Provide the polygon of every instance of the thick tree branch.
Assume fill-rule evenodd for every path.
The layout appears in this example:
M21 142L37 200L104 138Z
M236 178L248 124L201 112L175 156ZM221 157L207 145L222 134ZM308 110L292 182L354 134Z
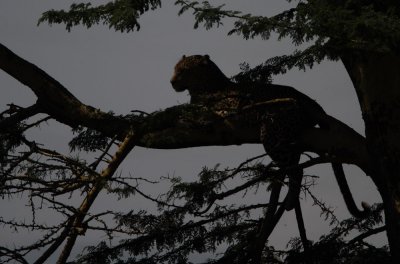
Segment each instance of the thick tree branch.
M108 136L112 136L117 131L123 134L129 127L129 123L122 119L103 112L90 106L86 105L81 102L73 95L61 84L42 70L33 64L23 59L0 43L0 68L19 81L30 88L38 98L37 103L43 112L47 113L58 121L72 127L83 126L90 127L104 133Z
M22 83L28 86L38 97L37 104L43 111L60 122L72 127L83 126L100 131L106 135L112 137L116 135L121 140L132 127L137 137L137 145L150 148L163 149L172 149L202 146L213 146L236 145L252 143L260 144L258 127L239 127L235 125L235 116L221 117L216 113L204 107L193 105L179 105L139 118L135 122L106 113L82 103L58 82L36 66L18 56L4 46L0 44L0 68L8 73ZM329 129L314 128L305 131L301 136L300 140L304 150L317 153L323 156L327 155L336 162L354 164L358 166L367 173L369 172L369 162L364 138L352 129L335 118L327 116L321 117L322 121L328 125Z
M301 136L300 143L305 151L308 151L316 153L322 156L329 155L334 162L341 163L354 164L361 168L365 173L369 175L371 170L366 145L365 138L347 125L333 117L328 115L320 117L325 124L330 128L328 129L313 128L304 131Z

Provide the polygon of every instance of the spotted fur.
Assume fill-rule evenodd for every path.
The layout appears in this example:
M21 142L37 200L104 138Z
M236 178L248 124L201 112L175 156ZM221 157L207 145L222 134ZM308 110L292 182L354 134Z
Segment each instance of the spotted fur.
M291 87L271 84L263 85L256 83L249 83L243 84L231 82L208 56L195 55L182 58L177 64L171 82L174 89L178 92L188 90L191 97L191 104L199 104L211 108L218 114L225 116L234 114L238 121L237 126L251 126L260 130L260 139L266 151L278 166L286 169L289 177L289 191L286 203L286 209L290 210L296 205L300 191L303 174L302 169L296 168L300 158L301 150L296 143L299 135L303 129L313 127L318 124L321 128L328 128L323 124L319 123L320 117L326 114L324 110L312 99ZM352 215L358 218L365 218L369 213L369 209L365 207L363 211L358 209L355 203L345 177L342 164L332 163L333 170L347 207ZM242 110L255 104L282 98L293 99L294 103L289 106L269 108L256 108L243 114Z
M290 98L295 102L291 105L273 109L267 108L258 109L241 116L241 121L239 125L259 127L261 141L266 151L278 166L282 168L292 168L297 166L302 151L296 145L297 137L304 128L316 126L317 122L315 111L324 113L323 109L312 99L291 87L279 85L262 85L257 83L245 84L235 83L229 80L208 56L195 55L184 57L176 64L171 83L174 89L179 92L188 90L191 97L191 103L204 105L223 115L227 115L233 112L240 113L241 108L276 99ZM302 169L289 169L289 194L286 208L289 210L293 208L298 199L303 173Z

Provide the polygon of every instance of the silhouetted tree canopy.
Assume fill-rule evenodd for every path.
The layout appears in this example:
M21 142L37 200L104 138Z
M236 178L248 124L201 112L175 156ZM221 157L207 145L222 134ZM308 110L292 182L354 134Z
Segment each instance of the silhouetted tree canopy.
M1 225L14 228L18 232L29 230L41 230L43 237L29 246L0 247L0 262L27 263L26 256L39 250L40 255L35 263L44 263L52 254L58 254L58 263L66 263L79 235L83 237L88 229L106 233L105 240L85 249L73 263L189 263L192 253L214 253L205 263L394 263L400 262L400 134L400 2L396 0L324 0L290 1L293 7L271 17L248 14L208 2L176 0L177 14L193 13L194 27L222 27L227 19L234 22L229 34L238 34L245 39L260 38L267 40L274 34L280 39L289 38L298 49L291 54L265 59L264 63L252 68L243 63L242 71L231 79L239 83L269 83L273 75L282 74L293 68L305 70L317 65L325 59L342 61L353 83L361 108L365 125L365 138L342 122L328 115L321 117L330 129L315 128L302 132L298 140L303 149L314 154L297 166L304 169L322 163L344 163L356 165L372 179L382 197L383 203L364 207L369 210L367 217L338 220L332 209L313 195L311 188L314 184L313 176L306 176L301 189L321 210L333 229L316 241L308 241L299 204L295 209L300 236L289 241L287 250L278 250L268 244L268 240L284 212L285 198L280 199L281 190L286 184L286 171L272 163L265 164L264 155L249 159L233 168L203 168L195 182L186 182L178 177L163 178L160 183L115 173L135 146L163 149L184 148L200 146L221 146L260 142L258 129L254 128L245 131L229 124L236 118L244 118L248 112L230 114L222 117L206 107L199 105L185 104L150 113L137 110L128 115L119 115L84 104L55 79L35 65L27 61L0 43L0 68L33 91L37 99L36 103L25 108L10 103L0 115L0 193L2 198L22 198L27 200L33 216L30 222L0 216ZM80 24L88 28L101 24L117 31L133 33L141 28L140 19L143 14L162 7L162 0L117 0L101 5L86 3L73 3L68 10L49 10L39 18L38 24L64 24L69 31ZM69 143L70 153L61 153L31 139L28 132L51 118L72 128L74 136ZM109 210L96 214L89 212L100 192L105 192L129 199L141 196L157 205L158 212L141 211L118 212ZM44 204L62 216L58 225L47 225L36 223L35 216ZM251 191L267 192L269 198L255 203L231 204L228 200ZM172 186L168 192L154 198L141 189L141 184L166 184ZM376 247L364 239L383 231L387 233L389 244L382 247ZM284 101L269 101L262 105L264 110L288 103ZM70 202L69 198L83 196L79 205ZM122 238L111 245L107 242L118 236Z

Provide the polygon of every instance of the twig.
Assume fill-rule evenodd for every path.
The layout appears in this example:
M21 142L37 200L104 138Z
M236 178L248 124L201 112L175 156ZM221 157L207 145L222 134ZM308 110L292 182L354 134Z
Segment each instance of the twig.
M359 242L368 237L372 235L373 235L377 234L386 230L386 225L379 227L375 229L368 230L368 231L361 234L350 240L347 244L348 245L350 245Z
M26 108L23 108L19 107L15 110L15 114L13 114L9 117L5 119L0 122L0 131L2 131L24 120L37 114L43 112L37 103L33 105Z

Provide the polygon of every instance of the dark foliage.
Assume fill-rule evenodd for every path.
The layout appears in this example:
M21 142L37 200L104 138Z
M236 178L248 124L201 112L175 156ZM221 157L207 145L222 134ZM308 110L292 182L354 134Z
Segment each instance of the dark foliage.
M195 27L202 23L207 29L221 25L224 18L230 18L234 20L234 27L229 34L240 34L246 39L258 37L269 39L273 33L280 39L289 37L296 46L304 44L308 47L303 50L296 50L292 55L282 56L270 59L262 65L258 66L253 70L269 75L284 73L294 67L304 69L322 61L324 58L337 59L342 55L351 52L363 52L367 51L382 52L400 52L400 5L395 1L386 1L372 0L368 1L352 0L341 1L319 0L298 1L291 1L294 7L272 17L255 16L237 11L225 10L223 5L213 8L207 0L200 3L196 1L179 0L175 2L182 7L180 13L191 10L195 18Z
M173 185L172 189L165 195L163 200L158 200L159 214L153 214L143 211L136 212L132 211L127 214L116 214L117 229L122 230L134 238L123 239L115 246L108 245L106 241L100 242L97 246L87 247L87 252L80 257L75 263L189 263L188 258L194 253L216 252L223 246L227 246L225 252L215 259L210 259L201 263L250 263L249 258L258 231L263 220L263 212L271 205L267 204L219 205L218 201L245 191L249 193L248 188L259 188L269 184L276 176L277 171L270 167L258 163L254 164L247 163L238 168L221 170L216 167L212 169L205 168L199 175L199 181L190 183L183 182L178 178L171 178ZM276 250L272 247L263 248L262 263L364 263L373 263L378 260L383 263L389 259L388 248L377 248L364 241L364 238L384 230L384 227L378 227L382 222L382 205L372 207L370 216L365 219L350 218L339 222L332 222L333 227L330 233L321 237L319 241L308 244L306 249L299 238L295 238L290 241L286 251ZM232 178L243 180L243 183L224 191Z
M79 150L90 151L94 151L100 149L105 148L109 142L109 139L96 130L92 130L85 128L78 128L73 131L78 134L69 142L69 144L71 151Z
M260 78L269 78L268 76L284 73L293 68L305 69L319 63L324 59L337 59L342 55L350 51L366 52L364 51L385 52L392 51L399 52L400 34L400 7L397 2L372 0L365 1L353 0L340 1L322 0L297 1L291 1L294 7L272 17L255 16L237 11L224 9L225 5L214 6L207 1L200 2L196 1L179 0L174 3L181 7L179 14L192 10L195 19L194 28L203 25L207 29L224 24L222 20L227 18L234 19L234 27L229 34L240 34L246 39L258 37L268 39L275 33L279 39L288 38L297 46L305 44L306 48L301 50L297 50L292 54L272 58L251 70L252 74L257 73ZM69 31L72 26L81 24L90 27L101 22L118 31L140 30L138 19L144 12L161 6L161 1L148 0L144 1L122 0L94 7L89 4L72 4L69 11L59 11L53 10L45 12L39 22L65 24Z
M89 28L94 25L101 23L108 25L118 31L127 32L140 29L140 25L138 21L139 17L146 12L161 7L161 0L118 0L116 1L110 2L104 5L100 5L96 7L92 7L91 3L72 4L69 11L60 10L62 11L51 10L44 13L43 14L38 23L47 22L50 24L58 24L62 23L66 25L66 28L69 32L73 26L83 25Z

